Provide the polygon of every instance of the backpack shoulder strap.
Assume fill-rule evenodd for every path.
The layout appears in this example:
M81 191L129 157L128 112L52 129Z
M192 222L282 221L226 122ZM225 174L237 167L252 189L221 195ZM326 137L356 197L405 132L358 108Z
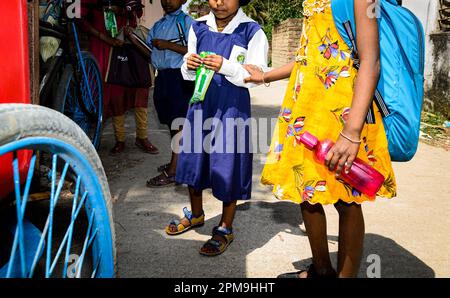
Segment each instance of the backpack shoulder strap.
M185 46L187 45L186 34L186 19L187 15L182 11L177 17L177 27L179 33L179 37L183 45Z
M334 20L337 29L340 35L343 39L349 48L353 49L353 44L349 36L348 36L346 28L344 26L345 22L349 24L352 32L356 32L356 25L354 13L354 0L331 0L331 7Z
M352 56L354 60L354 66L357 70L359 67L359 61L357 44L356 39L356 25L354 11L354 0L333 0L331 2L334 21L339 33L345 42L352 51ZM389 116L390 112L379 90L376 90L374 96L374 100L383 117ZM366 120L367 123L371 124L375 123L375 118L373 106L371 104ZM397 1L395 0L385 0L388 1Z

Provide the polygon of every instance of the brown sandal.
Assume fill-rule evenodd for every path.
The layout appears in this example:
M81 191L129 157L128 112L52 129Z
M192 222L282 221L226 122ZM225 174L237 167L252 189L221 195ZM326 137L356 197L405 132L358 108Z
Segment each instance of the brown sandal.
M229 246L234 240L234 235L232 229L224 228L220 226L215 226L212 233L213 237L206 242L200 250L199 253L204 256L211 257L220 255L226 251ZM214 239L214 236L220 236L221 240ZM209 252L206 251L209 250Z
M140 148L143 152L154 155L159 154L159 152L158 148L151 143L150 142L148 139L141 139L137 138L135 144L138 148Z
M113 156L117 155L124 152L125 148L125 142L116 142L115 146L110 150L110 155Z
M163 171L161 174L147 181L147 187L151 188L155 188L166 187L171 186L175 184L175 175L173 175L169 176L166 171Z
M170 166L170 163L168 163L163 165L162 165L157 168L157 171L161 173L164 171L167 171Z

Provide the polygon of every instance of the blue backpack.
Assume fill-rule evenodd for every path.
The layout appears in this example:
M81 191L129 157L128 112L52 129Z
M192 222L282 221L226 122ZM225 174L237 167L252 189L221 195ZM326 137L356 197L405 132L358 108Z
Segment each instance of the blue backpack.
M424 77L424 33L422 25L415 15L407 9L398 5L396 0L379 0L375 11L378 17L380 44L380 55L381 73L374 100L382 115L388 141L390 156L393 161L410 161L416 153L419 139L420 123L424 91L423 85ZM358 52L356 42L356 31L354 11L354 0L332 0L331 5L335 24L342 38L352 50L355 67L359 68ZM375 123L373 104L367 116L367 123Z

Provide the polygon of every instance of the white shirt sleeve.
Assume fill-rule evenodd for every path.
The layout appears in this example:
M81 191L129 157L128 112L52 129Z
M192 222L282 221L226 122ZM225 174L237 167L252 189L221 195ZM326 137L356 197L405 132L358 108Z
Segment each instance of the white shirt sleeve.
M255 65L262 68L264 72L267 71L268 59L269 44L266 36L263 30L259 30L254 36L249 43L246 57L245 64L250 64ZM239 87L252 88L258 86L257 84L249 83L245 84L244 79L250 76L243 66L237 62L231 61L224 58L222 66L219 73L225 75L225 78L233 84Z
M189 70L187 66L187 59L190 55L195 54L197 54L197 38L194 31L192 27L191 27L189 32L188 45L188 51L186 55L184 57L184 62L181 68L181 72L185 80L194 81L195 81L196 77L196 71Z

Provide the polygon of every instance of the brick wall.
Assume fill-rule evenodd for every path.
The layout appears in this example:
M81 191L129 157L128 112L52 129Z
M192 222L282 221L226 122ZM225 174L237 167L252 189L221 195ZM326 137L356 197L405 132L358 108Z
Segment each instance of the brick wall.
M302 23L302 19L290 19L283 21L279 26L274 27L272 37L272 66L277 67L281 66L293 60L297 51L299 46L299 42L301 35Z

